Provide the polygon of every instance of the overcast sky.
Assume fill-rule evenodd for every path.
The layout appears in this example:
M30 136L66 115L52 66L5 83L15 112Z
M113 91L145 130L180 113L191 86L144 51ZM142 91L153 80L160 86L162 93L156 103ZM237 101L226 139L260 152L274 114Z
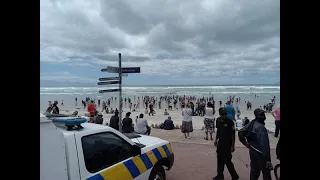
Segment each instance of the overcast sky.
M122 0L40 0L40 81L42 86L72 86L95 85L100 77L115 76L99 70L108 66L118 66L118 53L122 53L122 67L141 66L141 74L131 74L124 79L124 84L137 85L169 84L173 85L194 84L272 84L280 81L280 0L274 0Z

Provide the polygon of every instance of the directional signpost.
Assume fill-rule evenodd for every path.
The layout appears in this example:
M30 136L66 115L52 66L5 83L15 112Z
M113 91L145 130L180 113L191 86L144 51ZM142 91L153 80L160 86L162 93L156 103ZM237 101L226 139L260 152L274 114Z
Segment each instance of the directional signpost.
M125 68L120 68L122 69L122 73L140 73L140 67L123 67ZM119 73L119 68L117 67L108 66L107 68L101 69L102 72L117 73Z
M121 82L119 81L107 81L105 82L99 82L96 84L101 85L115 84L119 84Z
M99 90L99 93L119 92L119 131L122 132L122 77L127 77L128 75L128 73L140 73L140 67L126 67L122 68L121 63L121 53L118 54L119 58L119 67L115 67L109 66L106 68L100 70L103 72L114 73L118 73L119 76L117 77L111 77L99 78L100 83L99 81L97 84L100 85L119 84L119 89L115 89Z
M99 81L104 81L115 80L119 80L119 77L107 77L105 78L99 78Z
M99 93L104 93L113 92L117 92L121 90L118 89L110 89L106 90L99 90Z

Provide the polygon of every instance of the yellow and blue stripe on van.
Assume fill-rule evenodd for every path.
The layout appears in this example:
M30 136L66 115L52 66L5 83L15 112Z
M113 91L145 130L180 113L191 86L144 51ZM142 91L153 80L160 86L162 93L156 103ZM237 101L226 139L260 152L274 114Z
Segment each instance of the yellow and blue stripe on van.
M135 157L122 163L118 165L103 171L87 179L90 180L104 180L108 179L117 180L127 180L136 178L138 176L154 166L160 159L165 158L171 155L172 151L171 145L170 143L156 148L145 153Z

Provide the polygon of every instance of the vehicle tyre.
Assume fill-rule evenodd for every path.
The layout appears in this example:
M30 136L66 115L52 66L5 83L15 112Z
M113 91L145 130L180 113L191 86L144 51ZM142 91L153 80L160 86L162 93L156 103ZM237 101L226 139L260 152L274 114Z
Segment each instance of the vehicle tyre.
M277 164L274 168L274 172L276 180L280 180L280 164Z
M166 176L165 171L162 165L160 164L156 164L152 170L151 172L148 180L166 180Z

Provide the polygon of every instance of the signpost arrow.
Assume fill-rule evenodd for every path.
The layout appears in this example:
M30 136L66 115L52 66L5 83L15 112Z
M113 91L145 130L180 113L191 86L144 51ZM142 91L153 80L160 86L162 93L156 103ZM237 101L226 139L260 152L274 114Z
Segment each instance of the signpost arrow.
M108 66L106 67L108 68L104 68L100 70L103 72L116 73L118 73L119 69L118 67Z
M123 68L122 69L122 73L140 73L140 67L125 67Z
M120 68L122 69L122 73L140 73L140 67L123 67L125 68ZM117 73L119 73L119 69L118 67L108 66L107 68L101 69L102 72Z
M107 81L105 82L99 82L96 84L101 85L115 84L119 84L121 82L119 81Z
M119 80L119 77L107 77L105 78L99 78L99 81L104 81L115 80Z
M113 92L117 92L121 90L119 89L110 89L106 90L99 90L99 93L104 93Z

